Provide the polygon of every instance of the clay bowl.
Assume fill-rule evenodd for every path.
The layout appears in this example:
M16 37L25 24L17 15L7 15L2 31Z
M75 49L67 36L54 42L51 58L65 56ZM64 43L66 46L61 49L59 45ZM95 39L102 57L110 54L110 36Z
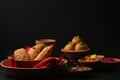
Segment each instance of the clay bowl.
M25 68L32 68L40 62L43 60L15 60L16 64L16 67ZM65 59L63 59L64 63L63 61L62 66L64 65L65 66L66 65L68 61ZM9 61L12 57L13 58L15 57L12 55L8 57ZM56 58L58 57L53 57Z
M90 50L90 48L89 48L82 50L75 50L77 51L73 50L64 50L62 47L61 52L63 52L64 55L70 60L77 60L78 58L85 57L85 55L87 55Z
M94 70L96 69L98 65L100 60L96 58L93 59L89 61L86 61L86 58L79 58L78 61L80 64L85 66L90 67Z
M19 78L17 79L24 78L31 78L29 79L34 78L34 79L41 78L46 78L50 77L48 78L53 77L57 75L61 72L61 68L52 68L48 67L44 68L33 68L19 67L12 67L12 65L10 59L6 59L2 61L1 62L0 64L2 68L6 75L10 76L8 77ZM67 60L64 59L64 63L62 65L63 67L66 63L67 65Z
M26 68L32 68L40 62L43 60L15 60L17 67ZM13 58L15 57L12 55L8 57L9 61L12 57Z
M101 61L103 65L102 64L103 69L104 69L108 71L112 71L117 70L118 66L120 63L120 59L118 58L113 58L112 57L113 61L107 61L107 59L110 59L108 57L106 58L101 59Z
M46 46L49 45L55 45L56 41L55 39L38 39L34 42L36 42L36 44L41 44L42 43L46 45Z

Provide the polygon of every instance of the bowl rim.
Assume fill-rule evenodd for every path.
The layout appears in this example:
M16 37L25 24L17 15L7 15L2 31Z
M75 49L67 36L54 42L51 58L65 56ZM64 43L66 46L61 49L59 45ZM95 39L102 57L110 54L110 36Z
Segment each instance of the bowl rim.
M110 57L107 57L100 60L100 61L104 63L120 63L120 58L116 58L114 57L112 58L117 60L119 61L110 61L112 62L107 61L109 62L103 60L108 58Z
M81 61L81 59L86 59L84 58L79 58L78 61L80 63L92 63L99 62L101 60L96 58L95 59L94 61Z
M27 68L17 67L7 66L3 64L11 59L5 59L1 61L0 64L1 67L11 69L23 69L30 70L43 69L50 69L50 67L49 67L43 68L45 67L37 68ZM67 59L63 59L64 61L63 65L68 63L68 60Z
M96 58L100 59L106 57L104 55L100 54L96 54L98 57ZM85 57L88 57L92 55L91 53L90 55L86 55ZM101 57L99 57L99 56L100 56Z
M42 41L43 43L46 42L56 42L56 40L51 38L39 38L41 39L36 39L36 41Z
M27 68L17 67L7 66L3 64L8 61L9 61L9 59L5 59L0 62L1 67L8 69L15 69L28 70L32 70L45 69L51 69L49 67L43 68L45 67L39 68Z
M82 50L64 50L64 48L61 49L62 52L71 53L75 53L86 52L90 50L90 48L89 48Z

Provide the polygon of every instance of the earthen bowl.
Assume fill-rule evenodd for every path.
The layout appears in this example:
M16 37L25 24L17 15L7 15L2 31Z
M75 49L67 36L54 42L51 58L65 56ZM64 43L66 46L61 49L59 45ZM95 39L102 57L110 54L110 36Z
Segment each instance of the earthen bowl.
M56 41L55 39L38 39L34 42L37 44L41 44L42 43L46 45L46 46L49 45L55 45Z
M86 58L79 58L78 61L80 64L85 66L90 67L94 70L96 69L98 65L100 60L96 58L93 59L89 61L86 61Z
M43 60L15 60L16 64L17 67L26 68L32 68L40 62ZM10 60L12 59L10 58L14 58L14 56L12 55L7 58Z
M117 70L118 66L119 64L120 66L120 58L114 58L116 57L112 58L114 60L112 61L107 61L105 60L109 58L108 57L106 58L101 59L103 69L110 71L112 71Z
M58 68L52 68L48 67L44 68L31 68L17 67L13 67L11 62L10 59L6 59L2 61L1 62L0 64L2 68L6 75L7 75L14 78L35 78L33 79L37 78L35 79L40 78L53 77L59 74L60 72L61 74L61 71L65 64L66 65L67 64L67 60L65 58L64 60L64 64L63 62L60 68L56 67Z
M43 60L15 60L16 64L16 67L23 68L32 68L40 62ZM65 59L63 59L63 61L62 66L67 64L69 62ZM13 58L15 57L12 55L8 57L9 61L12 57ZM59 57L52 57L57 59Z
M90 50L90 48L89 48L82 50L64 50L62 47L61 52L70 60L77 60L79 58L85 57L85 55L87 55Z

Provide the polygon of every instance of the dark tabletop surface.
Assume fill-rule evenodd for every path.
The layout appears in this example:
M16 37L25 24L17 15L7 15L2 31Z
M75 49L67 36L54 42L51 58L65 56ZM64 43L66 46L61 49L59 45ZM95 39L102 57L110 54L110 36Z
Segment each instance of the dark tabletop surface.
M103 71L101 70L97 71L93 71L83 74L69 74L65 72L59 74L54 77L42 78L36 78L38 79L33 78L34 80L38 80L42 79L43 80L47 79L48 80L48 79L51 80L120 80L120 69L115 70L114 69L111 71ZM19 79L21 78L17 79L12 77L10 77L7 75L6 74L4 71L4 69L0 68L0 80L25 80L23 79L25 78ZM26 80L30 80L31 79L24 79ZM120 66L118 67L120 68Z

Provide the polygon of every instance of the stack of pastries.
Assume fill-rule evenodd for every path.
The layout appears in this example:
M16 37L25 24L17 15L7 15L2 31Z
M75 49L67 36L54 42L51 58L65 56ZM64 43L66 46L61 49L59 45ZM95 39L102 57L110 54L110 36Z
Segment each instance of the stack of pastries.
M15 60L41 60L50 56L51 56L53 49L53 45L46 46L45 44L38 44L36 45L35 45L29 48L29 50L27 50L24 48L20 48L14 51L14 56Z

